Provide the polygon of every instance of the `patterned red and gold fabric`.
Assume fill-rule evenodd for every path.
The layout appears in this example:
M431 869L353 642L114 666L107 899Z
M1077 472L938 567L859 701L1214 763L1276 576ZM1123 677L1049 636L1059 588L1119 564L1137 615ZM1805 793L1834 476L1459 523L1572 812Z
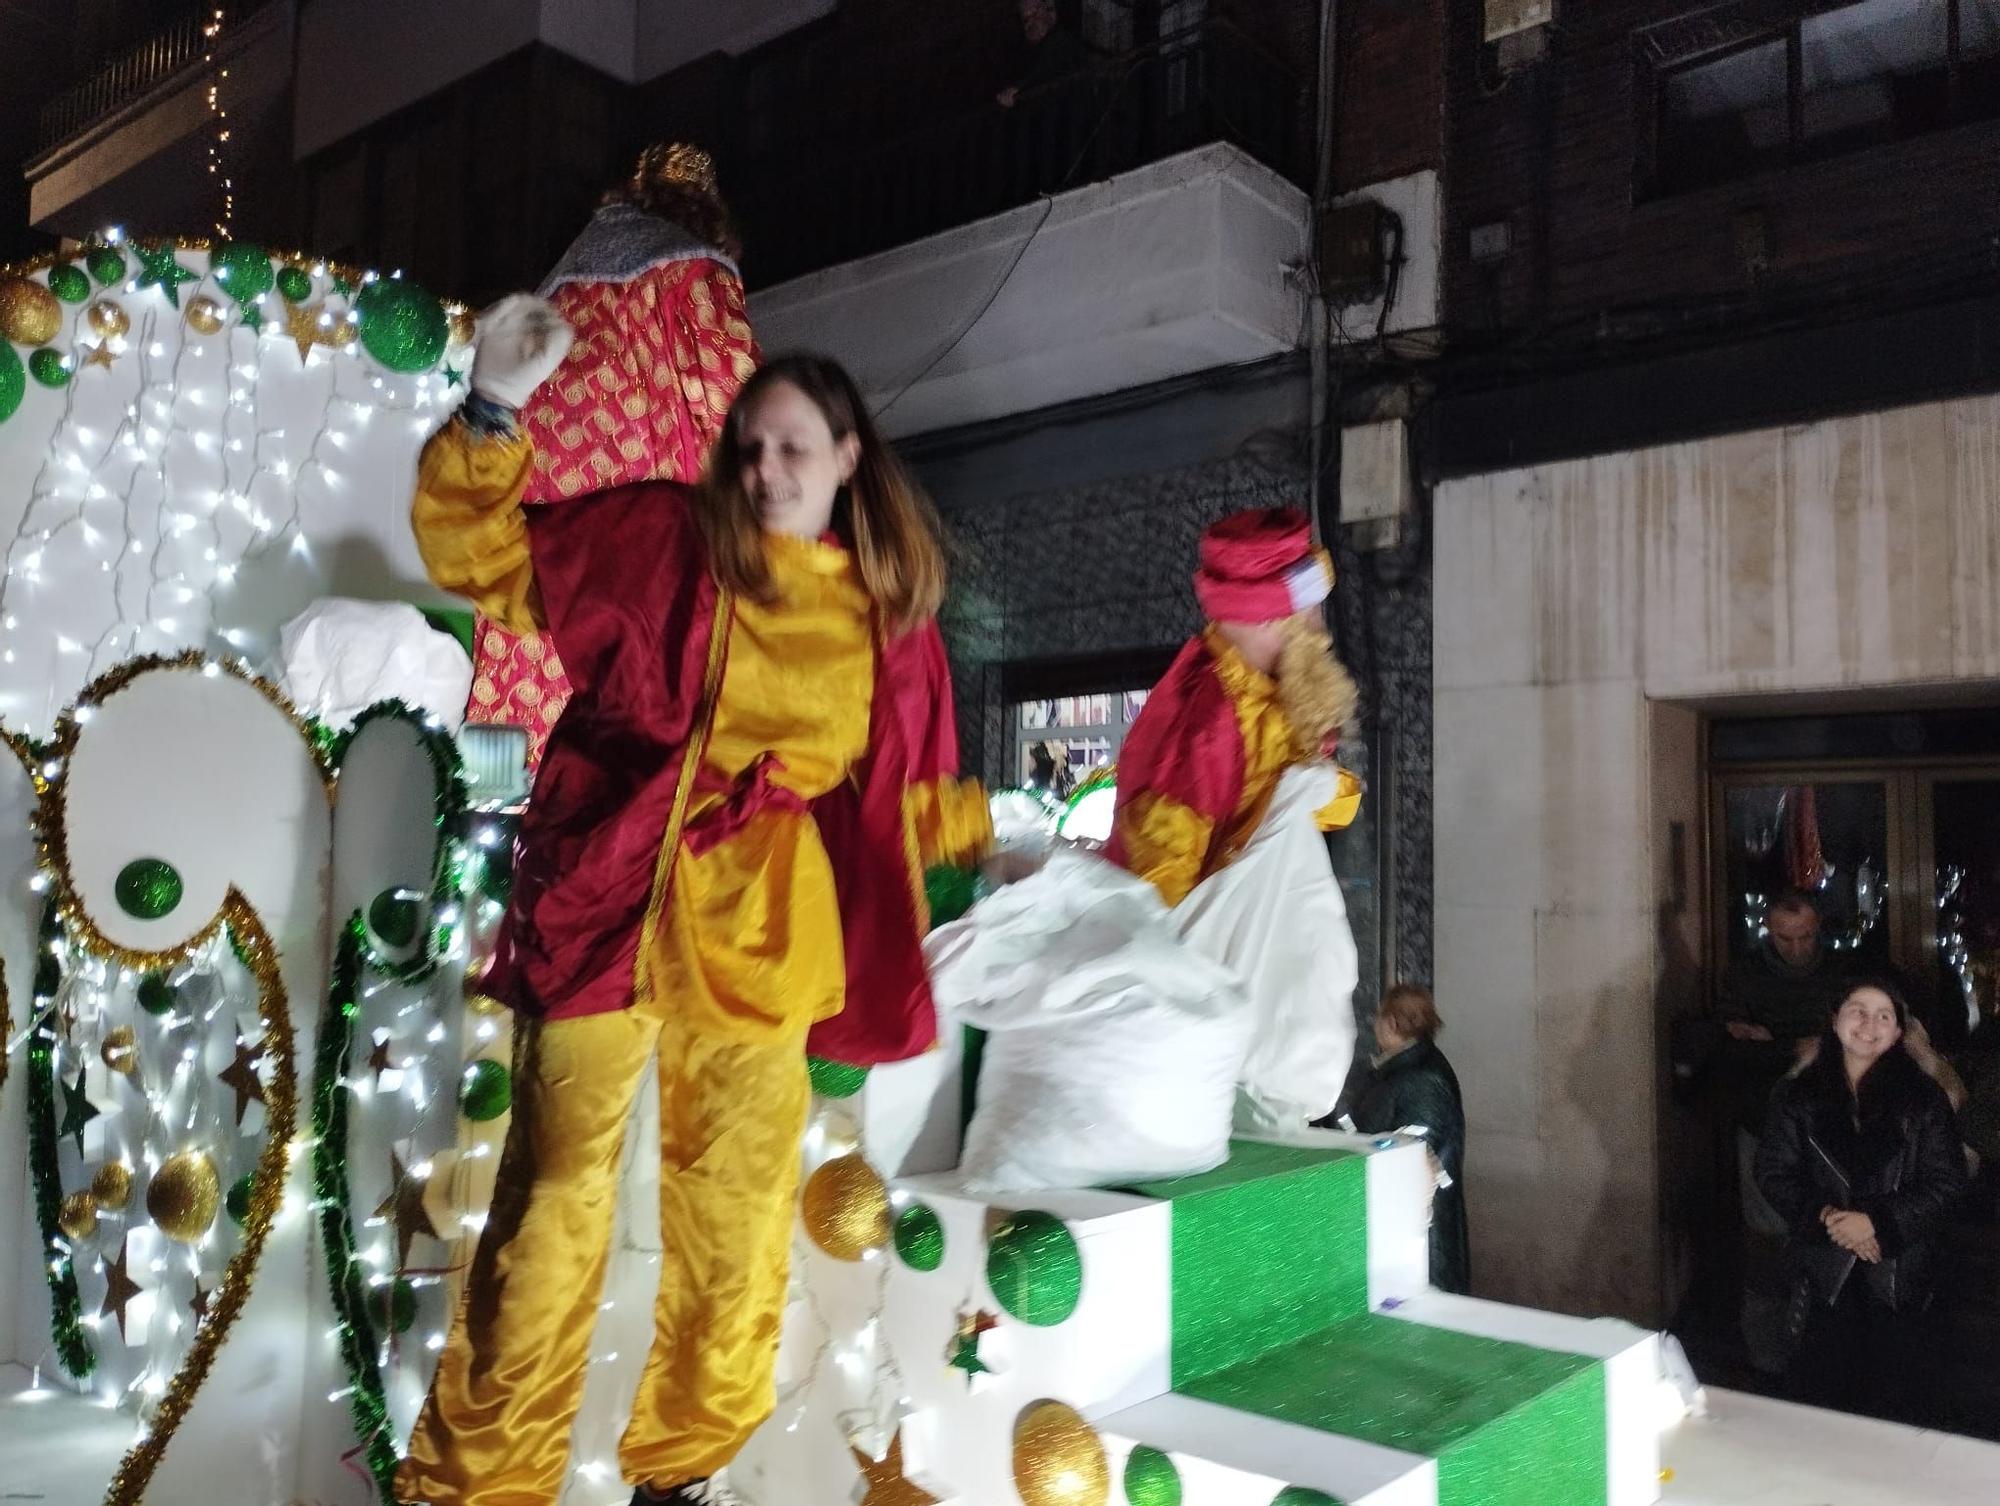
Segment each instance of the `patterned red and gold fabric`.
M521 414L524 430L534 442L536 462L525 500L554 507L614 487L648 481L693 482L737 392L759 361L740 280L726 264L702 256L659 264L627 282L567 282L550 297L578 333L569 356ZM570 683L555 645L545 633L517 637L483 616L477 629L468 720L519 726L527 730L529 769L539 766L548 736L570 695Z

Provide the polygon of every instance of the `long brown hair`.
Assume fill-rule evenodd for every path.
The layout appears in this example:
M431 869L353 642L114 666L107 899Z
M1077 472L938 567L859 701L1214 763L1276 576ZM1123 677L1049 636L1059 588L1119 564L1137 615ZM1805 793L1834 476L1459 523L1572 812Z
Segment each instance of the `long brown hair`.
M755 600L769 600L771 585L761 520L742 485L740 418L757 395L774 384L786 382L814 401L837 442L852 435L859 445L855 472L836 498L832 529L854 553L867 593L895 629L906 630L934 617L943 598L946 575L940 523L935 508L879 433L851 376L833 359L811 354L791 354L768 361L738 391L695 494L694 516L705 543L711 568L723 587Z

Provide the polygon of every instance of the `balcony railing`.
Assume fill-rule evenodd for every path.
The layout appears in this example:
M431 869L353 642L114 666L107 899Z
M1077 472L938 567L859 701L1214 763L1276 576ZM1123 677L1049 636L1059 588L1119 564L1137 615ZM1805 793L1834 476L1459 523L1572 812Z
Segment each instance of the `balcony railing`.
M45 152L78 135L201 60L205 50L204 30L217 7L212 1L194 7L147 38L111 60L92 75L49 101L40 112L37 135L37 154ZM227 8L226 26L232 26L264 7L268 0L239 0Z
M754 286L765 286L886 249L1216 141L1232 143L1288 177L1301 174L1302 102L1299 83L1285 66L1232 26L1215 20L1129 53L1099 59L1086 71L1020 93L1010 108L995 101L877 148L861 150L837 141L809 147L760 172L735 198L746 246L746 272Z

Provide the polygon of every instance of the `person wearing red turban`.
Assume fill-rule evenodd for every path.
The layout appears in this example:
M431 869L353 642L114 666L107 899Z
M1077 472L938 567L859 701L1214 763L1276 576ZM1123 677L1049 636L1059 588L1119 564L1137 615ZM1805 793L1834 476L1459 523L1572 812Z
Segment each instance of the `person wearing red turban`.
M1341 724L1353 714L1357 698L1352 681L1335 657L1320 611L1335 579L1329 555L1313 544L1306 516L1292 508L1241 512L1214 523L1203 536L1194 591L1209 623L1181 652L1150 696L1121 749L1117 772L1117 802L1108 856L1153 884L1170 907L1179 904L1203 880L1228 865L1258 828L1287 768L1333 754ZM1358 814L1362 786L1343 768L1335 799L1318 814L1323 831L1345 828Z

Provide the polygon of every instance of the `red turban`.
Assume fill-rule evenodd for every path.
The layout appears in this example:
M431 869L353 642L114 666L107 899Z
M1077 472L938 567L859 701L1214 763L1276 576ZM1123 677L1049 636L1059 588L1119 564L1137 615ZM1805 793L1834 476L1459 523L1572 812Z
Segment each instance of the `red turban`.
M1195 592L1206 616L1212 621L1265 622L1291 616L1323 602L1332 589L1333 571L1327 552L1313 547L1308 519L1297 509L1275 508L1238 513L1220 520L1205 530L1200 547L1200 567L1195 576Z

